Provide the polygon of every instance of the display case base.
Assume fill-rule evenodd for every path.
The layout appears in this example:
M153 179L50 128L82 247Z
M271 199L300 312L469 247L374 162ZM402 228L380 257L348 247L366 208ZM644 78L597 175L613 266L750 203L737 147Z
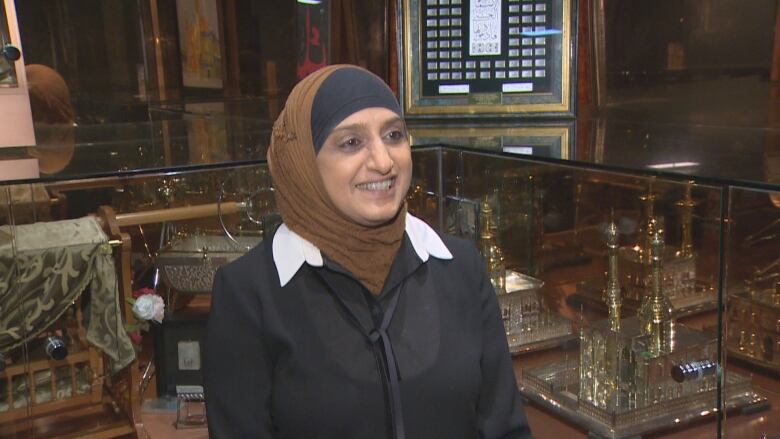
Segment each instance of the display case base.
M580 403L577 394L579 387L579 368L575 365L563 362L523 370L519 383L520 393L529 400L588 431L590 437L609 439L635 438L644 435L664 430L674 429L717 415L716 390L711 390L685 396L646 407L615 412L599 408L588 403ZM726 376L726 386L723 400L726 411L742 410L747 411L756 411L768 408L768 400L751 389L749 377L730 372Z
M514 356L530 352L562 347L568 348L573 347L578 343L578 339L577 335L570 332L568 334L537 340L525 340L521 337L511 334L507 336L509 346L510 354ZM565 319L564 320L570 325L569 321Z

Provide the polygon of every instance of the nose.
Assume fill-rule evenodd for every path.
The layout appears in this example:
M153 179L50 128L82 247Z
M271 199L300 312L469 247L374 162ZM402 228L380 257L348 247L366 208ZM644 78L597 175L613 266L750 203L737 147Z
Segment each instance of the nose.
M390 173L393 167L394 163L387 146L379 139L375 139L375 141L371 142L369 157L367 163L367 167L371 170L375 171L383 175Z

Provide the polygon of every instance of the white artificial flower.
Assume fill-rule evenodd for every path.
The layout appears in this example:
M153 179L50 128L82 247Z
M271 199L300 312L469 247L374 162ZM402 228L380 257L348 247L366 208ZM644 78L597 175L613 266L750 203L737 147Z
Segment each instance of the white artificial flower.
M165 305L163 300L159 295L153 294L145 294L138 297L135 302L132 309L135 316L140 320L152 320L160 324L163 321Z

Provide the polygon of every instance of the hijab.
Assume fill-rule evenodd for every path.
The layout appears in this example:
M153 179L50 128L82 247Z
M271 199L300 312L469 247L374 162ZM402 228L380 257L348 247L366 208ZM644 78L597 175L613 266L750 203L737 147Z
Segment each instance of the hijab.
M404 235L406 216L406 203L402 205L395 217L387 223L375 227L358 224L337 209L327 193L316 163L316 155L332 129L348 116L362 109L377 106L391 109L400 115L398 104L388 87L375 75L357 66L335 65L320 69L300 81L291 92L282 111L273 126L271 142L267 157L275 188L275 195L277 206L287 227L316 246L330 259L350 272L373 294L380 293Z

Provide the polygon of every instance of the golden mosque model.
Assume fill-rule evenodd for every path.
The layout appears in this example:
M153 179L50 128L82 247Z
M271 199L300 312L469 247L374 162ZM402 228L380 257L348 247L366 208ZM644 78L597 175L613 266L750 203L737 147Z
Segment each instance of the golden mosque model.
M692 183L685 186L684 197L675 203L680 212L681 224L679 249L665 248L662 260L662 276L660 280L662 287L675 315L683 315L709 308L715 305L716 297L714 288L697 283L696 261L697 257L693 247L692 227L693 210L696 204L692 197ZM648 230L656 220L654 209L656 197L651 190L641 198L644 212L642 226L639 231L640 241L634 247L623 247L618 250L622 265L622 281L625 286L625 296L627 301L636 304L641 304L646 295L652 294L652 283L650 278L653 274L651 252L651 235Z
M507 270L502 250L497 241L496 234L497 226L494 214L488 196L480 204L479 249L486 263L490 280L498 297L510 351L516 353L548 348L570 341L574 338L571 322L567 319L546 310L542 302L541 289L544 283L540 280L511 270Z
M745 283L744 290L730 296L727 311L728 318L727 331L727 344L729 355L775 371L780 370L780 278L769 276L763 277L759 274Z
M651 261L650 292L644 298L635 317L621 318L623 297L618 266L620 260L617 242L617 227L613 222L607 228L608 278L603 298L608 310L608 318L580 328L579 356L566 356L563 361L548 365L524 369L520 381L520 388L524 395L588 429L595 437L616 438L628 437L683 424L717 412L718 363L717 358L717 335L694 330L676 322L670 301L663 288L663 234L656 221L650 221L646 232L650 237L647 257ZM747 406L760 407L767 400L751 391L750 378L729 372L725 378L724 406L728 409Z
M675 203L680 213L680 248L665 246L663 251L660 283L674 315L678 317L711 309L716 306L717 296L715 286L698 280L696 265L698 257L694 250L692 230L693 220L693 210L696 204L692 196L692 183L687 183L683 197ZM623 293L623 305L627 310L636 311L645 302L645 298L653 294L652 278L653 272L651 253L651 235L648 230L662 218L655 216L654 208L657 197L653 191L651 185L647 193L641 196L642 212L638 234L639 238L635 245L619 247L617 253L621 266L619 275ZM583 283L578 289L578 298L588 305L603 305L601 298L603 291L601 286L590 283Z

